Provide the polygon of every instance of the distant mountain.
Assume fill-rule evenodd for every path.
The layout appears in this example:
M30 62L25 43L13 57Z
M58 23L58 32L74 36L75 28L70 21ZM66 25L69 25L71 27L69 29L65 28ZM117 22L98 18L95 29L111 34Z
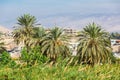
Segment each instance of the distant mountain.
M9 29L0 25L0 32L5 33L9 33L13 31Z

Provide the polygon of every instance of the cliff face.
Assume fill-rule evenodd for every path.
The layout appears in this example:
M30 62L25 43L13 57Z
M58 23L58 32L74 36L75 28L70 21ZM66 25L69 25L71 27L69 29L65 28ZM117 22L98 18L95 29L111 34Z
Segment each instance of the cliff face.
M113 51L112 49L113 52L117 52L120 53L120 45L116 45L112 46Z
M2 35L0 35L0 42L3 42L4 43L3 47L5 47L5 49L9 50L15 47L15 44L13 39L11 35L12 30L9 29L0 25L0 33L2 33Z

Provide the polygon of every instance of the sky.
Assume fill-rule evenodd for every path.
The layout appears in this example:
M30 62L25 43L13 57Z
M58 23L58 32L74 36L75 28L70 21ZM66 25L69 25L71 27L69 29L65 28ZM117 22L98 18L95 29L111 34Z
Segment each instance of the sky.
M8 28L11 29L16 25L18 17L23 15L24 14L28 14L28 13L36 17L37 19L37 23L47 28L50 28L55 26L59 26L63 28L70 28L80 30L84 27L90 23L94 22L97 24L101 25L102 28L110 32L120 32L120 0L0 0L0 25Z

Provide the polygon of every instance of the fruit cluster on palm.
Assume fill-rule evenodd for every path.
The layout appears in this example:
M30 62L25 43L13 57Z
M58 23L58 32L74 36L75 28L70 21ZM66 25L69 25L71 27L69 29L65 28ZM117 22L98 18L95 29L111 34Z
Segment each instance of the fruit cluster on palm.
M79 61L85 63L91 64L104 63L109 61L111 53L111 48L109 34L103 30L102 30L100 26L99 26L94 23L93 23L91 24L90 24L83 29L83 31L81 31L81 32L79 36L80 36L78 48L78 53L77 53L79 57Z

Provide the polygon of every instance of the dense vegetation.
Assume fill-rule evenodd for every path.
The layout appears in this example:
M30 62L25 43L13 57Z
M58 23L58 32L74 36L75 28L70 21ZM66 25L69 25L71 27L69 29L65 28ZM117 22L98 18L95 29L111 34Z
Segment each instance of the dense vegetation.
M115 33L111 33L111 38L114 39L120 39L120 33L116 32Z
M0 71L0 79L3 80L119 80L120 78L120 67L119 67L120 65L112 65L107 64L103 65L95 65L94 67L90 67L82 65L76 66L68 66L66 68L63 64L63 66L59 65L61 66L53 66L51 67L46 65L44 66L45 65L37 66L33 66L29 68L23 68L13 69L6 67L7 68L2 68Z
M24 46L21 52L21 57L18 59L13 60L10 56L6 51L0 54L0 64L1 62L0 69L0 80L114 80L119 80L120 74L119 70L120 70L119 60L117 60L112 56L112 52L110 42L110 37L109 33L104 30L98 25L94 23L87 25L76 37L80 38L79 39L78 41L79 43L77 47L77 55L75 56L72 55L72 51L69 46L69 40L70 38L63 33L63 29L56 27L47 30L42 27L36 27L36 19L34 16L27 14L24 15L18 18L18 25L14 31L13 33L13 37L16 43L16 44L20 45L23 44Z

